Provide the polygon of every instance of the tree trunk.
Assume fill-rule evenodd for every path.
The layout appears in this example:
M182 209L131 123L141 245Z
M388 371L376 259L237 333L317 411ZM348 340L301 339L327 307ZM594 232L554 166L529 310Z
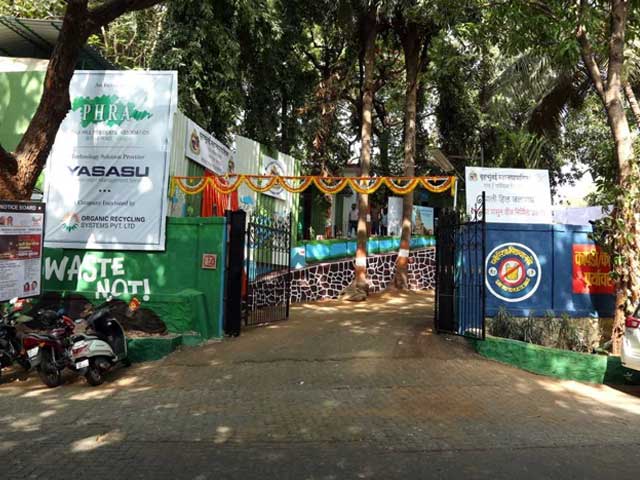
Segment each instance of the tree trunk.
M640 130L640 106L637 101L636 97L631 85L628 81L625 81L623 85L626 96L636 121L636 127Z
M373 3L363 20L364 58L364 73L362 107L360 171L361 176L366 177L370 176L373 102L375 87L374 83L375 57L375 44L377 33L377 5ZM357 244L355 262L355 279L354 284L357 289L364 292L368 292L367 269L367 243L368 239L367 216L369 208L368 194L358 194L358 206L359 210L357 232Z
M37 109L14 153L7 152L0 144L0 198L10 200L23 200L28 199L49 155L59 128L70 108L69 87L81 50L90 35L126 12L140 10L158 3L162 0L108 0L89 10L87 0L68 0L59 35L48 65L43 86L43 92Z
M633 142L621 96L621 77L624 58L625 27L627 15L627 2L623 0L612 0L611 5L611 29L609 47L609 63L607 81L607 86L604 97L604 104L615 145L615 153L618 170L618 185L622 188L615 215L624 220L627 229L632 233L637 233L637 220L633 211L629 211L630 205L624 198L627 188L631 188L632 176L632 163L634 159ZM627 312L625 307L629 304L625 292L635 290L631 288L637 281L638 272L637 265L631 258L627 258L630 274L622 276L617 285L616 298L616 308L612 332L612 352L615 356L620 354L625 319ZM619 235L616 247L617 252L633 256L638 255L633 249L629 249L624 235ZM631 221L635 225L628 225Z
M618 275L616 286L616 306L612 331L612 353L616 355L620 354L625 319L630 307L637 302L639 295L639 284L640 266L638 262L638 242L639 222L634 211L635 201L627 196L637 194L637 187L633 177L634 161L633 141L622 100L622 72L624 60L625 31L629 5L628 0L611 0L608 66L606 81L602 77L583 21L588 7L588 0L580 0L578 22L576 33L581 49L581 54L595 88L601 99L615 145L615 155L617 166L617 182L619 193L613 215L617 231L613 233L615 255L623 257L623 262L616 262L613 267Z
M413 177L415 173L416 123L418 80L418 75L420 59L420 49L421 39L418 33L418 26L414 23L409 23L400 34L404 52L406 79L405 110L404 121L404 176ZM408 288L408 264L411 238L413 203L413 192L404 195L403 202L403 218L400 245L396 263L394 282L395 287L402 290Z
M10 169L4 160L0 169L0 198L19 200L29 199L34 186L52 147L58 130L70 107L69 93L68 89L82 47L88 36L84 22L87 10L85 2L70 2L67 7L59 37L47 68L42 97L33 118L14 153L15 167Z

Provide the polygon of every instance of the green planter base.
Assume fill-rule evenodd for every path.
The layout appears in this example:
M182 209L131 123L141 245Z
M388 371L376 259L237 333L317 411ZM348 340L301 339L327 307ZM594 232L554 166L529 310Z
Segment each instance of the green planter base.
M168 355L181 346L196 346L204 341L199 335L184 334L182 335L170 335L162 337L151 337L128 339L128 351L130 360L135 363L158 360Z
M640 383L640 374L622 366L619 357L589 354L550 348L509 339L487 336L486 340L472 340L476 351L485 357L535 373L562 379L603 384L611 384Z

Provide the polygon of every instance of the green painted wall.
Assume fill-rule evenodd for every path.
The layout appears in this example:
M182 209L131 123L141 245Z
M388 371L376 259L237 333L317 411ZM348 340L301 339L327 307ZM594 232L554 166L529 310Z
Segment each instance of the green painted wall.
M4 148L11 151L15 149L27 127L36 109L41 96L45 72L29 71L25 72L0 72L0 142Z
M311 225L316 235L324 235L325 233L326 220L329 214L329 209L330 205L322 193L314 187L313 188L311 221Z
M203 193L196 195L187 195L186 199L187 217L199 217L201 213L202 197ZM200 165L192 161L188 161L188 171L187 176L191 176L196 177L204 176L205 169Z
M640 376L622 366L619 357L581 353L540 346L510 339L487 336L486 340L470 340L480 354L488 358L504 363L535 373L567 380L571 380L594 383L621 384L628 381L639 382Z
M166 252L145 252L93 251L45 248L43 273L45 291L57 291L66 294L73 292L81 293L91 301L99 304L109 295L126 300L134 296L142 301L141 307L150 308L164 321L171 333L195 332L203 338L222 337L222 327L224 274L226 239L225 219L218 217L200 218L181 218L168 217ZM201 268L203 253L217 254L217 269L213 270Z

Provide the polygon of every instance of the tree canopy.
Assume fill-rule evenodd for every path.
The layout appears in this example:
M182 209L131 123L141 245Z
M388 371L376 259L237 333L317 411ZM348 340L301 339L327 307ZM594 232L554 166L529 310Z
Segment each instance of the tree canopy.
M359 162L362 176L438 172L429 160L433 148L441 149L453 162L459 175L467 165L549 169L554 188L590 171L598 191L589 201L614 205L613 215L602 225L602 243L613 253L620 315L640 300L640 220L635 212L640 208L639 176L634 146L640 126L640 107L636 97L640 81L638 0L468 0L452 1L400 0L167 0L0 0L0 15L63 19L60 38L50 62L40 107L15 153L0 148L0 189L6 197L28 198L68 106L68 86L79 50L86 42L98 47L108 59L125 68L176 69L179 73L180 106L186 114L227 143L238 133L301 159L304 172L327 175L340 173L347 165ZM365 212L369 207L367 195L361 195L357 258L366 257ZM405 223L412 202L405 198ZM360 267L359 284L366 283Z

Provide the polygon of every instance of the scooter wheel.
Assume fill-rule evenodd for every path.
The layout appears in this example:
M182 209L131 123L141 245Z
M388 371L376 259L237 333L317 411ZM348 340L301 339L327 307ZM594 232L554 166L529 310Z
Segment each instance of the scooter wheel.
M54 388L59 386L62 382L62 371L57 368L54 363L49 352L43 352L41 362L38 368L38 373L42 382L49 388Z
M90 363L86 373L85 377L89 385L93 386L97 386L101 385L104 381L102 371L94 360L90 360Z

